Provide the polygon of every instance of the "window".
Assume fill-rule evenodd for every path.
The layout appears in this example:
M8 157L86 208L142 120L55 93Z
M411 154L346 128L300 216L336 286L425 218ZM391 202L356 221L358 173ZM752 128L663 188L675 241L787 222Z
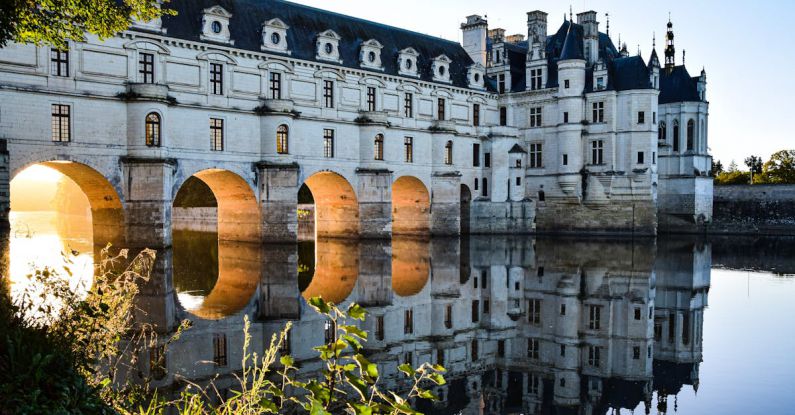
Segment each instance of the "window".
M570 82L568 79L564 81L564 88L568 89L569 87L570 89Z
M564 166L568 165L568 156L567 154L563 154L562 157L562 165Z
M590 305L589 308L589 326L588 326L590 330L599 330L601 326L601 306L594 305Z
M560 307L560 314L561 316L565 316L566 314L566 306L565 304L561 304Z
M480 305L479 300L473 300L472 302L471 315L471 319L473 323L475 323L479 322L480 309Z
M478 104L473 104L473 126L480 126L480 105Z
M594 102L592 105L592 123L604 123L604 102Z
M560 387L562 388L566 386L566 380L565 378L561 378L559 382Z
M286 125L280 125L277 129L276 135L276 139L277 153L280 154L288 154L289 148L289 141L288 137L289 133L288 126Z
M528 339L527 344L527 357L531 359L539 359L539 343L538 339Z
M437 349L437 364L442 365L443 367L445 360L445 356L444 349Z
M406 93L404 97L404 116L407 118L412 118L413 116L413 94L411 93Z
M652 164L655 164L656 166L657 156L656 152L653 152L652 155L653 156L652 159Z
M403 356L403 362L404 364L413 365L413 352L409 351L410 352L405 352Z
M227 358L227 339L225 334L216 333L213 337L213 361L216 365L220 367L224 367L228 365Z
M50 73L54 76L65 77L69 77L69 51L67 50L51 49L51 69Z
M529 123L530 121L530 127L541 127L542 125L542 107L533 107L535 108L530 108L530 117Z
M645 122L645 113L644 111L640 111L639 113L638 111L638 124L644 124Z
M604 163L603 156L603 140L596 140L592 142L592 155L591 164L596 165L600 165Z
M490 302L488 299L484 299L483 304L483 313L485 314L489 314L490 312Z
M634 310L634 319L637 320L641 320L641 311L640 307L635 307Z
M634 347L633 348L633 359L635 360L639 360L640 358L640 347L636 346Z
M528 302L528 322L533 325L539 325L541 321L541 299L529 299Z
M376 88L374 87L367 87L367 107L368 111L376 111Z
M447 165L452 165L453 163L453 145L452 141L448 141L445 145L444 159L444 163Z
M437 120L445 120L445 99L443 98L438 98L437 103Z
M324 323L324 340L325 344L330 344L336 341L336 323L330 319L326 319Z
M488 197L488 179L484 177L482 180L482 196L484 197Z
M651 358L652 356L652 348L650 344L647 348L647 358Z
M486 289L488 285L488 279L487 270L483 269L481 271L482 289Z
M597 90L601 90L605 89L605 82L604 77L597 77L596 88Z
M530 151L529 152L529 162L530 168L543 168L542 155L542 143L534 143L529 146Z
M541 266L537 268L537 276L539 277L543 277L545 273L545 270L543 266Z
M658 141L662 141L666 140L666 123L664 122L660 122L658 129Z
M680 149L680 128L678 120L674 120L673 123L673 138L672 136L673 144L673 151L678 152Z
M676 314L672 313L669 314L668 327L668 339L669 343L674 343L675 337L675 328Z
M474 190L478 190L479 189L478 184L479 184L479 180L480 179L476 178L474 180Z
M334 108L334 81L330 80L323 80L323 88L324 108Z
M405 310L404 313L404 334L409 334L413 333L413 310L409 308L409 309Z
M695 125L694 120L692 120L692 119L688 121L686 135L687 133L687 151L692 151L694 148L695 129Z
M540 201L545 201L545 192L543 190L539 190L538 195L539 202Z
M568 112L564 112L563 115L563 123L568 123L569 121L569 114Z
M323 143L324 157L329 158L334 158L334 130L330 129L323 129Z
M600 367L600 347L590 345L588 349L588 365L595 367Z
M223 65L218 63L210 63L210 79L211 93L215 95L223 95Z
M499 120L500 126L506 126L507 124L507 108L505 107L500 107L499 110Z
M276 100L281 99L281 93L282 89L281 80L281 73L275 72L270 72L270 98Z
M506 87L505 82L506 84L506 79L505 74L500 74L498 77L498 90L500 94L501 94L505 93Z
M505 357L505 341L503 340L498 340L498 344L497 351L498 357Z
M486 168L490 168L490 154L491 153L487 152L485 153L484 154L484 167Z
M445 328L450 329L453 327L452 313L453 309L452 304L447 304L445 310L445 321L444 319Z
M154 54L148 53L139 53L139 73L141 77L141 82L148 84L152 84L155 82L154 77Z
M521 177L517 177L515 178L516 186L521 186Z
M527 392L530 394L538 395L539 391L540 382L540 378L536 375L535 374L531 374L528 379L527 388Z
M51 122L52 128L52 142L69 142L71 134L70 125L70 105L52 104L52 118Z
M152 147L156 147L160 146L161 136L161 122L159 114L152 112L147 115L145 121L145 145Z
M656 124L657 122L657 114L658 113L654 112L651 114L653 115L652 119L652 123Z
M531 90L535 90L542 89L542 69L538 68L540 69L531 69Z
M211 151L222 151L224 148L224 119L212 118L210 120Z
M478 287L478 277L476 276L473 280L473 288L477 289Z
M380 341L384 340L385 327L384 322L384 316L377 316L376 318L375 331L375 338Z
M473 361L478 360L479 353L478 352L478 344L477 340L473 340L471 344L471 357Z
M637 164L644 164L645 161L644 160L645 157L644 152L638 152L637 155Z
M404 144L405 162L410 163L414 162L413 161L413 138L411 137L405 137L404 140Z
M479 167L480 165L480 144L478 143L474 143L473 146L473 167Z
M522 166L522 160L520 159L516 159L515 162L515 167L517 168L521 168Z
M374 160L384 160L384 136L381 134L377 134L374 141Z
M560 355L561 357L565 357L565 345L561 344L560 347Z

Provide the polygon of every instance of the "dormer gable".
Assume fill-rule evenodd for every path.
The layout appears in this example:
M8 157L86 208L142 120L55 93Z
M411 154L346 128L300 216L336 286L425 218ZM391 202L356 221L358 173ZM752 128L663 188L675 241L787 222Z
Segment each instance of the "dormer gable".
M418 66L419 53L412 47L408 47L399 51L398 60L398 70L400 75L414 77L419 77Z
M163 34L164 34L168 31L162 27L162 18L159 16L149 21L144 21L134 18L133 18L131 23L131 27L137 29L141 29L153 32L157 32ZM161 7L161 0L159 0L155 5L159 10Z
M262 42L261 49L264 51L269 51L290 54L289 47L287 40L287 31L289 28L280 18L274 18L267 21L262 24Z
M212 41L221 43L225 43L233 45L234 41L230 38L229 24L232 14L220 6L214 6L203 10L202 21L202 32L200 36L200 40Z
M339 43L341 38L337 33L330 29L328 29L320 33L317 38L316 53L316 59L326 61L338 63L342 63L339 50Z
M485 89L485 79L486 70L484 66L478 63L470 65L467 69L467 80L469 88L478 89Z
M431 67L434 81L439 82L450 83L450 73L449 68L452 61L450 58L443 54L433 59L432 65Z
M593 70L593 91L599 91L607 89L608 81L608 70L606 65L603 59L599 59L594 65Z
M371 39L366 41L362 42L359 59L361 67L371 69L384 71L381 58L381 53L383 45L375 39Z

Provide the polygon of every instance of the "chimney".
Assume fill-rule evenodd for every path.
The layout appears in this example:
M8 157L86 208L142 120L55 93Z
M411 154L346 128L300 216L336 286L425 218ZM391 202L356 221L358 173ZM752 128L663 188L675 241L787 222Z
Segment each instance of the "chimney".
M528 41L531 45L535 43L540 43L543 49L546 45L547 31L547 13L536 10L537 11L528 12L527 15L528 37Z
M577 23L583 27L583 47L584 55L588 64L594 64L598 59L599 37L597 17L597 13L593 10L577 14Z
M476 63L486 66L487 40L488 25L487 20L478 15L469 15L466 22L461 24L461 29L463 33L463 39L462 46L472 59Z
M488 30L488 36L492 41L494 43L500 43L505 41L505 29L500 28L496 28L494 29Z
M511 35L505 36L506 42L514 44L522 42L525 40L525 36L522 34L515 34Z

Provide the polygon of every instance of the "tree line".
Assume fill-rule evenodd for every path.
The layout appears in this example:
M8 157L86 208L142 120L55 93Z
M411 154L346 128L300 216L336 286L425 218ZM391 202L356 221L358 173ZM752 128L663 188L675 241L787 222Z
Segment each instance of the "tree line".
M744 164L748 171L740 170L736 162L733 159L726 170L720 160L713 161L711 173L715 185L750 184L795 184L795 150L782 150L772 154L768 160L764 162L761 157L754 155L749 156L744 160Z

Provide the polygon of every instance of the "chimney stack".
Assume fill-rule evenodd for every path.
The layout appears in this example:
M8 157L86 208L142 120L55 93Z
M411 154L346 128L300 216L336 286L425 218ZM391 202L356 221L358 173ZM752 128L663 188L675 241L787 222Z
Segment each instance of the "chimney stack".
M469 15L467 19L466 23L461 24L461 29L463 33L463 42L462 46L472 59L476 63L486 66L487 42L488 23L486 19L478 15Z
M546 47L547 29L547 13L536 10L537 11L527 12L528 41L531 46L535 43L541 43L542 49Z
M598 28L597 13L593 10L577 14L577 23L583 27L583 43L583 49L586 60L589 64L593 64L598 60L599 36Z

